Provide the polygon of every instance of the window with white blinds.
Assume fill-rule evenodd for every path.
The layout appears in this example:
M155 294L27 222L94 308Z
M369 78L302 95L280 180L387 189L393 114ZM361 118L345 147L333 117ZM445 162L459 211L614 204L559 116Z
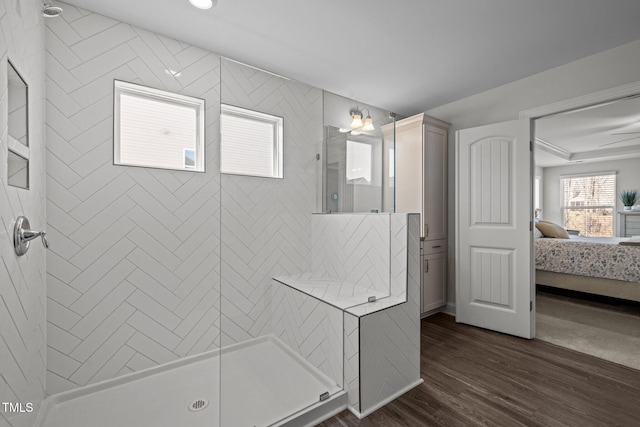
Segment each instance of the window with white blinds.
M222 104L221 109L221 173L262 177L283 178L283 118L233 106Z
M156 168L195 171L204 172L204 100L194 98L115 80L114 125L114 163L121 165L139 166Z
M616 200L616 174L611 172L597 174L561 176L562 208L564 216L564 225L566 229L580 230L580 235L596 237L612 237L614 233L614 215Z

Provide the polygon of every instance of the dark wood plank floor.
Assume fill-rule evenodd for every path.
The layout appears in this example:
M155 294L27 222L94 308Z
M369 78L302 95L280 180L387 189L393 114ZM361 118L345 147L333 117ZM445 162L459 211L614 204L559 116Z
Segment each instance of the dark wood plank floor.
M394 427L399 426L581 426L640 426L640 371L625 367L537 340L525 340L455 323L454 317L438 314L422 321L421 343L422 347L421 370L425 383L360 421L347 410L319 425L323 427L366 426Z

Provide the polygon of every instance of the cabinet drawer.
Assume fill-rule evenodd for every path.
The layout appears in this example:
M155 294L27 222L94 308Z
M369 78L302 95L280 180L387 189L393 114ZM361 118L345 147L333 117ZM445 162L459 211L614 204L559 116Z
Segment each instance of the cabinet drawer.
M446 239L441 239L439 240L429 240L423 242L423 251L424 255L434 253L443 252L447 250L446 243Z

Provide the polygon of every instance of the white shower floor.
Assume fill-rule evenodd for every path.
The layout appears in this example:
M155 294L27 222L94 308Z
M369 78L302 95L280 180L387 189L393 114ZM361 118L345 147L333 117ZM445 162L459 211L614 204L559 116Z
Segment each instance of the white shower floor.
M191 358L187 363L183 360L95 385L51 396L42 408L37 427L103 427L124 426L147 427L180 426L200 427L269 426L294 413L317 403L321 393L328 391L331 395L341 390L337 385L290 351L274 337L262 337L223 350L222 362L218 352ZM196 413L189 410L190 403L205 398L210 404ZM219 388L222 387L222 410L219 411ZM220 368L223 374L220 382Z

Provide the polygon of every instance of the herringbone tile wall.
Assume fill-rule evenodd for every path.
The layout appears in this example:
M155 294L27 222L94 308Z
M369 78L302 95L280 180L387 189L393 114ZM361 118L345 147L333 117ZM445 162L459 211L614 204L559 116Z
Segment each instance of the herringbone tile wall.
M282 117L284 121L284 179L276 179L231 175L221 175L221 214L222 340L223 346L273 332L272 315L273 277L308 271L311 245L311 216L316 204L316 174L320 162L316 160L316 147L322 136L322 91L299 82L286 79L223 58L221 97L223 103Z
M419 215L412 214L408 216L407 229L408 233L407 242L407 302L360 318L360 368L361 412L365 413L373 407L411 384L416 384L420 377L420 226Z
M45 392L46 327L45 308L46 304L45 283L45 251L39 241L34 241L26 256L17 257L13 248L13 225L17 216L26 215L34 229L45 229L45 140L44 135L45 90L44 23L40 15L41 2L37 0L0 0L0 103L0 402L23 403L32 403L35 409L30 413L18 413L6 411L4 405L0 405L0 426L32 426ZM30 190L7 186L8 129L7 124L7 61L8 57L29 86L29 128Z
M62 17L47 21L47 209L51 248L47 256L48 315L47 392L54 393L117 376L219 346L219 294L219 136L220 57L212 53L66 4ZM161 170L113 165L113 84L114 78L205 99L206 105L206 173ZM181 73L175 77L168 70Z
M311 364L342 388L343 380L343 311L308 295L284 285L275 283L276 287L273 293L273 333L292 349L303 357Z
M409 223L409 218L403 214L390 214L390 221L390 292L392 297L402 299L407 298L407 268L408 246L408 232L407 228Z
M312 226L312 249L311 260L313 272L322 275L356 284L366 289L371 289L388 294L390 290L390 214L319 214L313 215Z
M61 19L49 21L47 42L48 136L48 203L52 250L49 254L48 393L52 393L116 376L198 352L272 332L271 277L304 271L308 268L310 248L310 215L316 204L316 148L322 137L322 91L227 60L222 63L217 55L69 5ZM206 174L114 166L112 162L112 92L113 78L198 97L206 100ZM279 180L219 174L219 110L221 91L223 102L284 117L284 179ZM177 78L165 70L181 71ZM222 278L222 301L220 297L220 274Z

